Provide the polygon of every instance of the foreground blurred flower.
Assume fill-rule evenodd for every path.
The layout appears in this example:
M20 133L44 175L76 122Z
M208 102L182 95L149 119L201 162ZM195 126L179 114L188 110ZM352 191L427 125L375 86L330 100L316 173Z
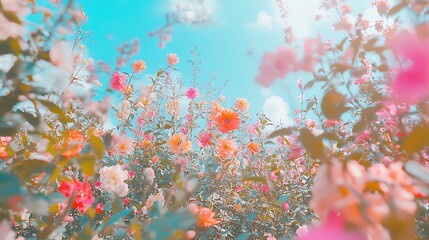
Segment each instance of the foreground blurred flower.
M180 133L177 133L173 135L167 140L167 144L170 152L171 152L174 154L182 154L186 153L192 149L192 142L189 140L188 140L186 136Z
M223 109L220 113L215 119L215 120L218 125L218 130L224 133L238 129L239 129L241 121L239 114L230 109Z
M135 73L139 73L147 68L146 67L146 66L144 61L142 60L137 60L132 64L132 68Z
M122 169L120 165L116 165L114 166L106 166L100 169L100 171L99 169L101 186L103 190L112 194L122 197L126 196L128 193L128 185L123 181L127 180L129 176L128 171Z
M411 61L410 65L399 71L393 84L393 90L395 95L406 102L413 103L426 99L429 95L429 68L427 67L429 64L429 40L420 39L416 34L406 33L402 33L393 40L393 51Z
M203 206L199 206L197 210L198 219L197 220L197 227L201 227L199 228L205 227L209 227L217 224L222 222L215 218L214 219L215 214L211 209L202 207Z
M78 211L82 213L86 212L89 207L93 204L94 200L93 194L92 191L92 186L87 182L80 182L79 180L75 179L74 178L73 182L66 181L62 181L58 189L58 191L64 194L67 198L72 196L74 191L75 193L76 191L76 196L74 201L73 204L73 208L77 209Z
M167 61L170 67L171 66L178 64L179 60L179 59L176 54L168 54L167 57Z
M118 91L123 90L126 86L126 76L116 71L117 72L114 72L110 80L110 84L111 88Z
M274 82L276 78L284 78L291 71L292 71L297 60L296 54L291 48L280 47L276 52L272 53L265 53L263 57L262 61L259 67L259 74L256 79L256 82L260 84L265 87L271 86Z
M72 71L73 69L73 64L72 49L68 42L66 41L58 41L60 42L56 42L50 50L49 55L50 60L53 65L67 71Z
M343 219L334 213L331 213L327 221L320 225L310 229L309 231L301 235L304 236L299 236L299 240L366 240L365 236L357 232L349 231L345 228Z

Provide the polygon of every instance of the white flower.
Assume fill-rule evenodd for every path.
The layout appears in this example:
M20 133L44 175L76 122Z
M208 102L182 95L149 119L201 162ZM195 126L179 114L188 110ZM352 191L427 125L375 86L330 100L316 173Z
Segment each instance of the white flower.
M153 169L151 168L146 168L144 171L144 175L147 180L151 183L153 183L153 181L155 177L155 173Z
M125 182L128 178L128 171L124 170L122 170L120 165L117 165L113 166L106 166L100 169L99 174L100 172L100 178L101 186L103 190L112 194L114 194L120 197L125 197L128 193L128 186Z

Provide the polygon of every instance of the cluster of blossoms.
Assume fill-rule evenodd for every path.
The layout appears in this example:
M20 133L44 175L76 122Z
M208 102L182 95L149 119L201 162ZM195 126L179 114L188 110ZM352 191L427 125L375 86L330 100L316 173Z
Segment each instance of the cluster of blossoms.
M274 125L263 113L251 118L249 102L243 98L233 100L217 95L214 89L200 87L197 54L193 53L194 78L191 83L175 76L174 72L180 64L177 54L167 54L165 66L153 75L146 73L146 62L135 57L139 50L139 40L134 40L117 48L119 55L112 70L108 64L87 59L67 41L66 28L34 32L26 37L33 44L23 44L23 18L30 13L28 1L0 0L0 20L7 28L0 31L0 42L5 53L15 55L14 65L3 74L0 119L0 169L0 237L17 238L124 239L226 239L230 238L281 239L411 239L428 237L429 143L426 139L429 132L429 72L426 67L429 63L429 25L424 22L407 31L388 21L390 16L404 8L409 8L420 16L428 4L423 1L404 1L395 7L385 0L375 0L372 5L381 18L372 24L361 15L353 16L353 10L345 0L322 0L321 9L336 13L340 19L333 26L333 30L345 33L345 40L336 45L330 40L324 42L322 36L305 40L301 49L281 46L276 52L264 54L256 81L264 87L271 86L276 79L286 78L291 72L304 75L298 81L300 107L291 126ZM57 94L33 84L39 77L28 59L49 62L51 67L65 72L71 78ZM95 88L106 73L109 77L107 97L98 102L94 98L95 90L82 94L74 89L88 83ZM59 21L65 19L76 24L86 20L83 12L68 6ZM307 100L303 94L319 82L325 91ZM54 26L51 11L32 6L42 11L47 26ZM61 38L45 34L63 31ZM88 77L78 74L83 67L88 71ZM61 1L52 1L53 7L62 7ZM31 111L19 107L27 103L32 106ZM286 36L290 45L294 36Z

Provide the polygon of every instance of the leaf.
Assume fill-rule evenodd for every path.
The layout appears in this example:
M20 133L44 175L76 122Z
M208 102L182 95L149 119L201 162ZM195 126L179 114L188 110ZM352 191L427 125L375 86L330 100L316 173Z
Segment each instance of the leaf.
M312 107L313 109L313 105L314 106L316 102L315 101L311 101L307 104L306 108L306 112L308 112Z
M28 179L36 174L40 173L45 172L50 169L51 165L47 162L42 160L31 159L29 160L23 160L19 161L12 165L12 169L16 172L19 177L24 180Z
M233 239L240 240L246 240L250 238L250 237L254 235L253 233L242 233L235 238Z
M20 184L19 186L19 181L17 177L4 172L0 172L0 204L3 203L9 199L10 197L20 195L22 194Z
M339 120L341 116L348 108L345 107L346 103L346 99L343 95L339 93L334 90L332 90L327 93L326 94L323 99L321 105L322 111L323 113L328 119Z
M400 11L408 5L408 1L402 1L402 2L396 5L389 10L388 14L389 16L394 15Z
M86 154L78 157L78 161L82 171L82 173L88 176L92 176L96 173L95 172L96 156L93 154Z
M291 194L284 194L280 196L278 200L278 204L281 205L281 203L285 202L290 198Z
M349 65L339 63L335 63L331 65L331 71L335 72L336 73L342 73L346 71L351 69L352 67Z
M58 118L59 121L63 123L73 122L72 121L67 115L66 117L66 115L62 109L52 102L45 100L39 99L38 101L43 105L48 108L51 112L57 114Z
M267 183L267 181L265 177L255 176L246 176L242 178L242 179L243 182L247 181L258 182L266 185Z
M89 141L91 145L91 147L95 154L98 158L99 159L103 158L105 150L104 147L103 142L100 138L96 136L92 133L90 133L89 136Z
M421 151L423 149L428 146L429 146L429 137L428 139L429 133L429 127L425 126L420 126L416 127L404 138L402 146L401 146L403 150L404 150L408 153L412 153Z
M107 221L107 225L111 225L115 223L121 219L125 217L130 214L133 210L132 208L127 208L129 209L126 209L116 214L112 215L112 216L108 222Z
M312 156L310 157L315 158L322 159L323 157L324 148L322 139L319 137L314 136L310 130L306 128L304 128L300 130L300 140L307 151Z
M283 129L279 129L272 132L268 137L268 139L271 139L279 136L290 135L293 133L293 128L281 128Z
M405 164L405 171L409 174L419 179L425 181L428 185L429 183L429 171L426 169L425 169L423 165L419 163L414 161L410 161Z
M168 212L161 217L149 223L142 231L143 234L148 233L151 239L169 239L169 237L173 235L175 231L179 230L183 230L187 229L191 227L195 224L195 218L187 209L183 208L173 213Z

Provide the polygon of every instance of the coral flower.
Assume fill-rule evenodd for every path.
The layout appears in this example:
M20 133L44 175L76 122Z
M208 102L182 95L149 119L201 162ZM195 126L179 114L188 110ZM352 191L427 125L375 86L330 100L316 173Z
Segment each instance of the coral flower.
M254 142L250 142L248 145L248 148L252 154L257 154L259 152L259 148L258 144Z
M142 60L138 60L136 61L132 64L132 68L135 73L139 73L147 68L146 67L146 66L144 61Z
M117 72L114 72L110 80L110 84L111 88L118 91L123 90L126 86L126 76L116 71Z
M179 59L176 54L168 54L167 57L167 61L169 65L170 66L171 66L175 65L179 63Z
M218 219L214 218L215 214L211 209L202 207L203 206L199 206L197 212L198 217L197 222L197 227L201 227L200 228L213 226L221 222Z
M215 120L218 125L218 130L222 132L222 133L226 133L230 131L238 129L240 126L241 120L238 114L239 113L237 113L230 109L223 109L220 113L215 119Z
M68 198L68 197L72 196L73 192L76 192L76 196L74 201L73 204L73 208L77 209L78 211L82 213L86 212L89 207L93 204L94 200L91 184L87 182L80 182L79 180L75 179L72 181L74 182L62 181L58 189L58 191L64 194L64 196Z
M68 158L79 155L80 151L84 148L84 143L86 140L85 136L80 132L76 130L70 130L66 139L63 145L62 144L62 149L63 149L67 150L62 154L63 157Z
M242 98L237 98L237 99L234 106L236 108L242 112L247 112L249 109L249 104L247 100L248 99Z
M218 143L216 147L216 150L218 154L222 159L231 158L235 153L237 146L236 148L236 144L233 140L227 139L223 138L225 139L219 139Z
M186 136L180 133L177 133L173 135L167 140L167 144L170 152L171 152L174 154L182 154L186 153L190 150L192 149L192 142L189 140L188 140Z

